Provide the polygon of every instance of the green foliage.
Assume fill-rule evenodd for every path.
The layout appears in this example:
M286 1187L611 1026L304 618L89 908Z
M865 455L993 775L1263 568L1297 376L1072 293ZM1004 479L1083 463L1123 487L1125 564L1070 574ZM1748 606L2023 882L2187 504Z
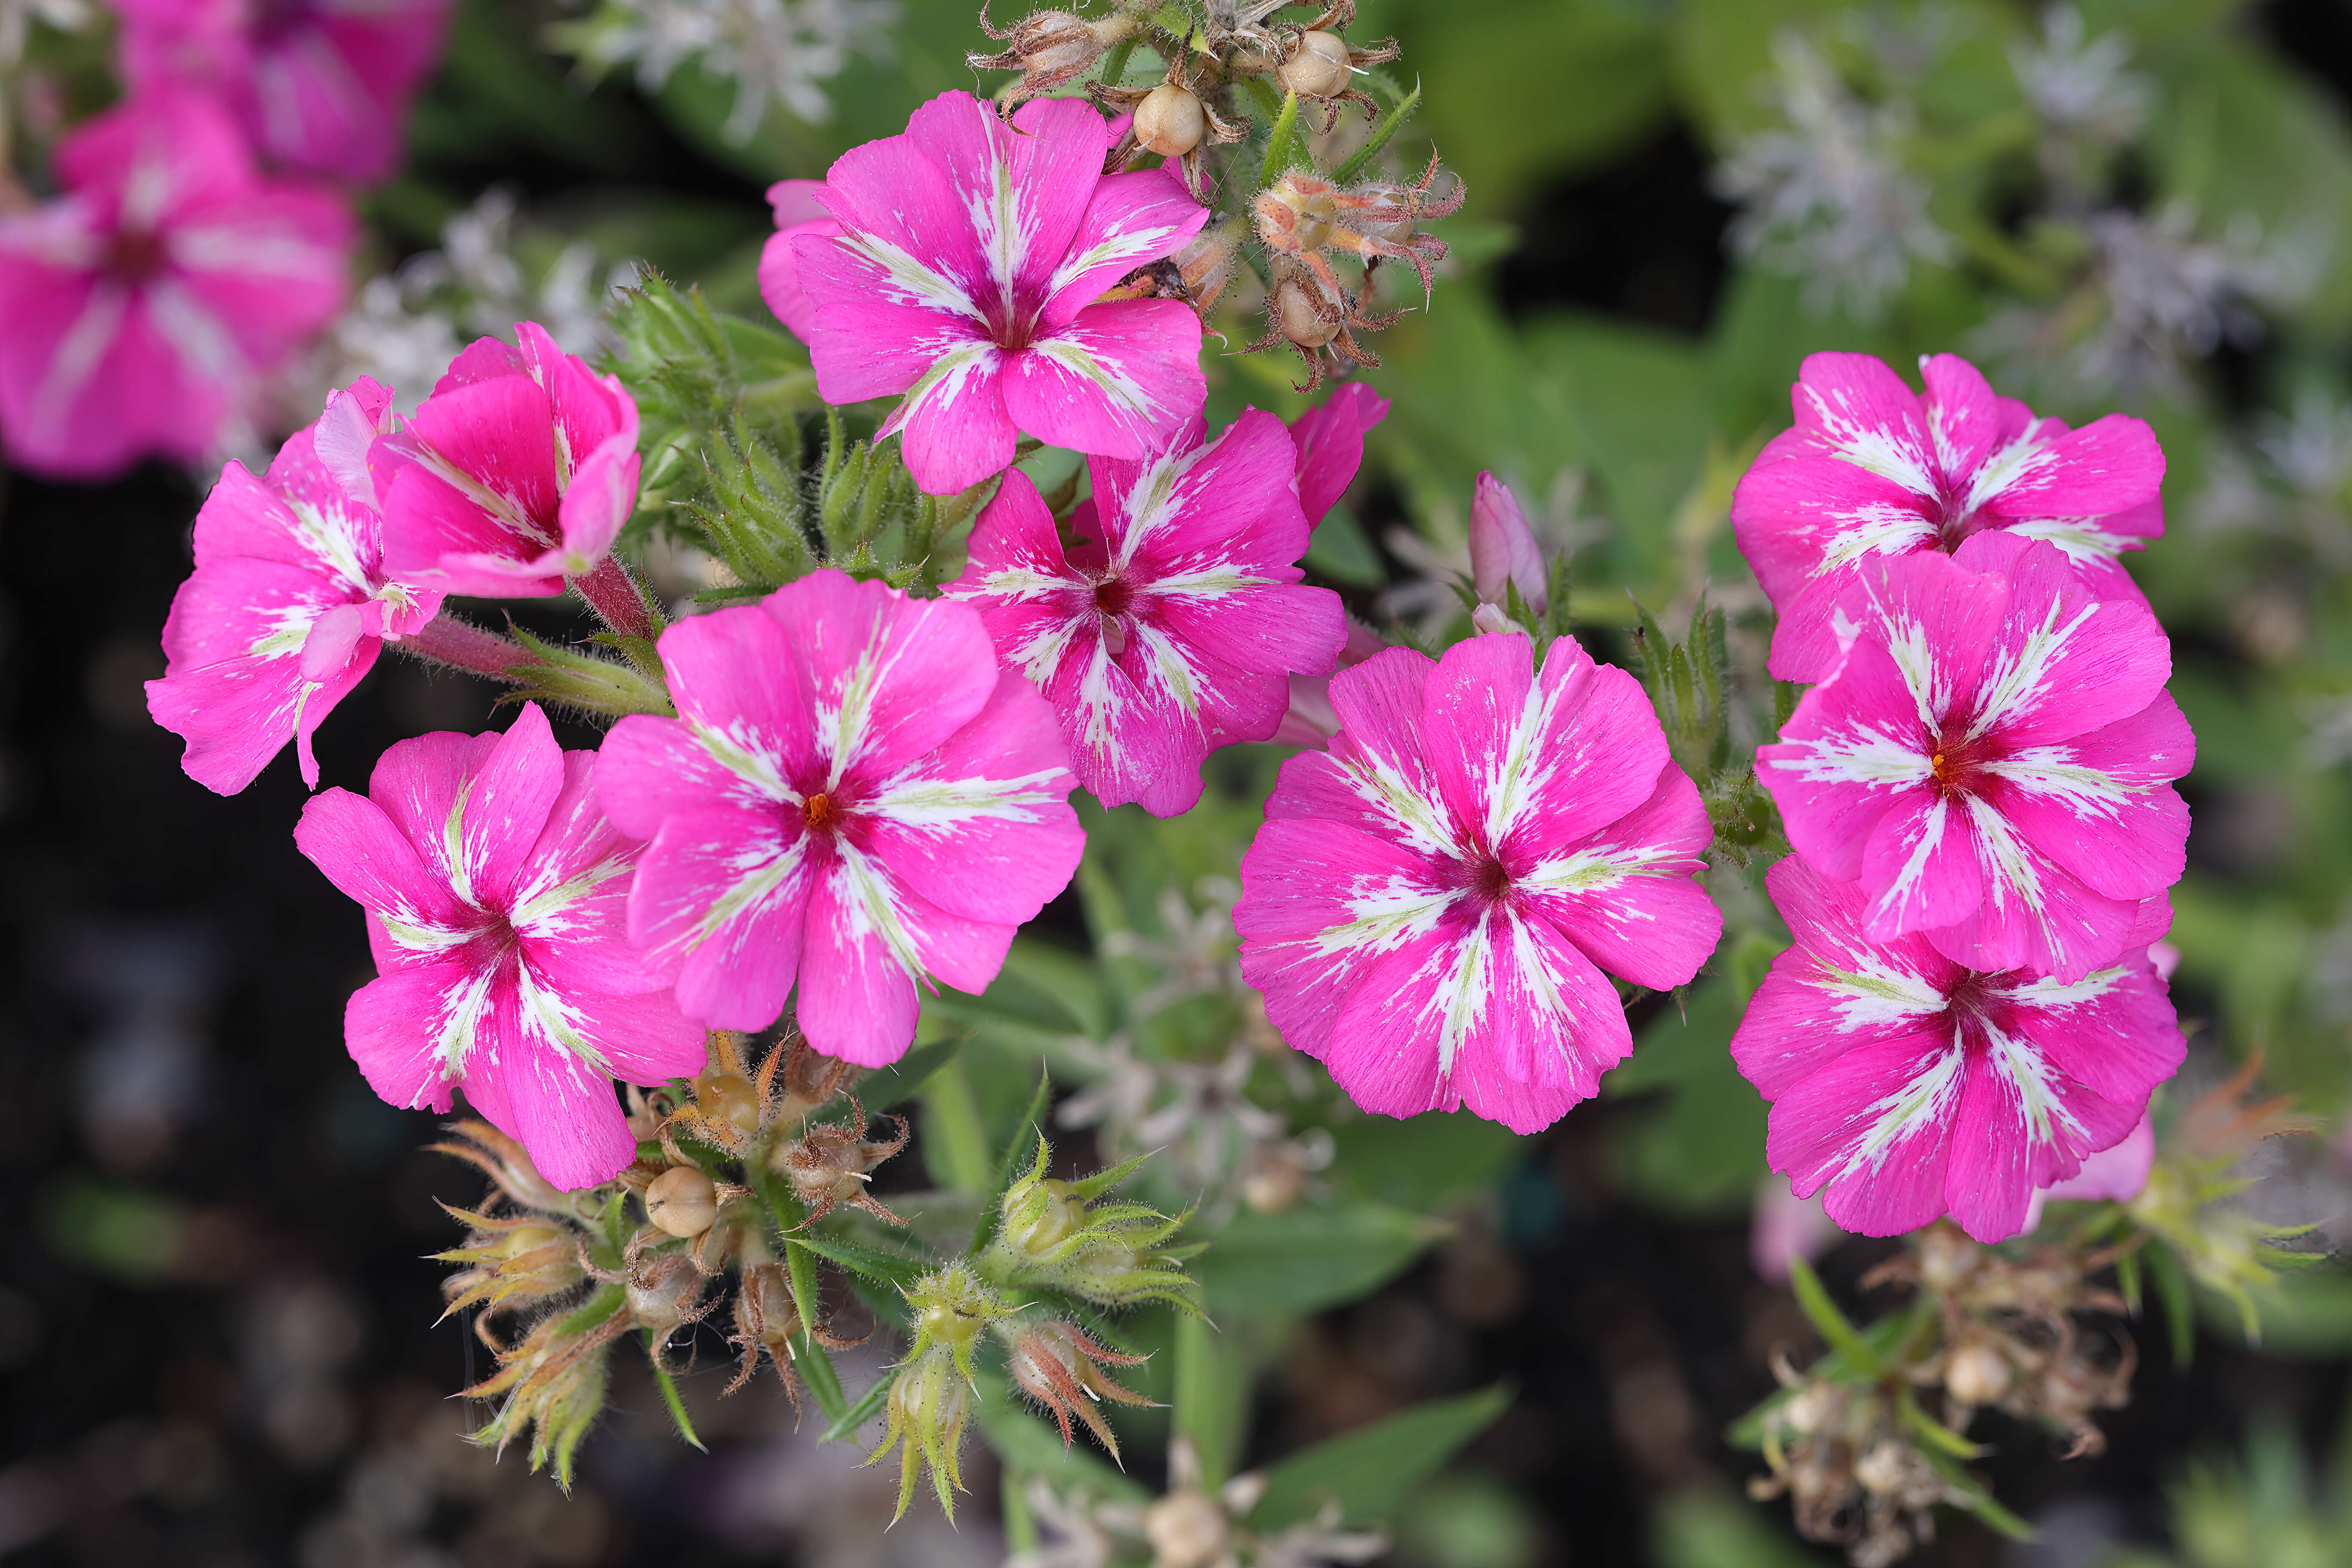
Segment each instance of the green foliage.
M1262 1215L1246 1213L1236 1215L1217 1234L1213 1247L1194 1265L1210 1314L1215 1319L1305 1314L1361 1297L1402 1270L1426 1247L1447 1234L1448 1227L1423 1215L1368 1202L1353 1202Z
M1349 1521L1372 1521L1390 1518L1411 1488L1443 1467L1454 1453L1497 1420L1515 1396L1509 1387L1496 1386L1480 1392L1423 1404L1287 1458L1267 1470L1265 1490L1249 1517L1253 1527L1267 1531L1311 1517L1328 1500L1336 1500Z

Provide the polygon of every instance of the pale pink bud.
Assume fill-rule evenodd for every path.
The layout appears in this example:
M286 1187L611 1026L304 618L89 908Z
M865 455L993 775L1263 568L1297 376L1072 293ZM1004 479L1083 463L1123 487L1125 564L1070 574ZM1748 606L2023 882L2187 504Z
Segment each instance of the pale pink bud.
M2147 1184L2155 1158L2155 1138L2151 1118L2147 1112L2119 1143L2085 1157L2076 1174L2035 1192L2031 1201L2022 1234L2032 1234L2039 1226L2045 1199L2128 1202L2137 1197Z
M1809 1198L1797 1198L1785 1177L1768 1174L1757 1192L1751 1222L1750 1259L1759 1277L1777 1285L1788 1281L1792 1257L1812 1261L1843 1233L1828 1218L1820 1194Z
M1328 696L1329 678L1292 675L1289 679L1289 707L1272 741L1278 744L1293 744L1320 748L1339 732L1340 722ZM1347 640L1339 657L1338 668L1344 669L1369 658L1387 647L1378 632L1349 618Z
M1511 617L1497 604L1481 603L1474 610L1471 618L1475 631L1480 635L1526 634L1527 628Z
M1515 584L1529 611L1541 615L1548 607L1548 588L1542 554L1514 492L1487 471L1477 478L1471 513L1469 542L1474 584L1478 597L1491 605L1505 603L1507 584Z

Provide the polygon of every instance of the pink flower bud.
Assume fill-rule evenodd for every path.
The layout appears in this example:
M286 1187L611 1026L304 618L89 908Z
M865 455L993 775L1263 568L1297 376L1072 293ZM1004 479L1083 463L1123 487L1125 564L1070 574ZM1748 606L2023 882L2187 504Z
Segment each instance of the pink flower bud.
M1527 634L1528 629L1507 615L1495 603L1480 603L1474 611L1471 618L1475 631L1479 635Z
M1480 599L1491 605L1506 603L1506 584L1516 584L1528 610L1539 614L1549 608L1546 573L1541 552L1513 491L1489 472L1478 475L1471 513L1469 544L1475 588Z
M1800 1257L1812 1262L1843 1234L1827 1216L1819 1193L1809 1198L1797 1198L1785 1177L1768 1175L1758 1188L1751 1222L1750 1252L1752 1265L1760 1278L1776 1284L1785 1283L1790 1273L1790 1258Z

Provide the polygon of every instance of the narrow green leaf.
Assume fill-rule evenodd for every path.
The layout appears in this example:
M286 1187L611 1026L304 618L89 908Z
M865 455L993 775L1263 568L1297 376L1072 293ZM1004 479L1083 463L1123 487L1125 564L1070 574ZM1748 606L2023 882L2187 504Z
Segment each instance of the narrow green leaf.
M680 1435L688 1445L699 1451L708 1452L707 1447L695 1432L674 1377L661 1363L656 1353L650 1357L655 1376L667 1407ZM647 1338L649 1352L656 1350L656 1336L648 1330Z
M2139 1254L2136 1251L2127 1251L2119 1257L2116 1264L2119 1290L2134 1318L2141 1315L2143 1279Z
M880 1415L898 1375L898 1368L885 1369L861 1395L857 1402L835 1418L821 1436L823 1442L840 1441L855 1436L858 1428Z
M1420 1405L1286 1458L1267 1471L1265 1490L1248 1520L1254 1529L1272 1531L1313 1516L1327 1499L1339 1501L1344 1519L1358 1521L1391 1518L1415 1484L1444 1467L1454 1454L1497 1419L1516 1396L1510 1386L1499 1384L1474 1394Z
M985 1196L969 1254L976 1256L993 1237L1001 1220L1000 1211L1004 1194L1035 1159L1036 1142L1044 1134L1043 1119L1051 1097L1050 1073L1041 1069L1038 1084L1024 1113L1014 1124L1013 1131L998 1165L994 1182Z
M992 1167L977 1100L961 1060L950 1060L935 1069L922 1089L922 1155L932 1179L940 1184L974 1194L983 1193Z
M2147 1249L2150 1269L2167 1320L2175 1366L2185 1371L2192 1364L2195 1346L2195 1328L2193 1299L2189 1279L2176 1253L2161 1243L2152 1243Z
M1422 93L1420 83L1417 79L1412 90L1403 98L1380 121L1362 145L1335 171L1332 176L1335 183L1343 185L1354 183L1370 169L1373 161L1407 121L1420 103Z
M2031 1525L2000 1503L1987 1489L1949 1457L1932 1447L1919 1450L1946 1480L1953 1504L1975 1515L1998 1532L2024 1543L2037 1540L2037 1533Z
M1831 1348L1844 1357L1848 1365L1869 1378L1883 1375L1884 1364L1880 1358L1830 1297L1808 1262L1793 1254L1790 1260L1791 1287L1802 1310Z
M1897 1403L1899 1414L1915 1433L1931 1446L1961 1459L1975 1459L1990 1451L1927 1415L1917 1403L1911 1391L1906 1388L1899 1392Z
M886 1253L817 1235L803 1235L791 1238L791 1244L860 1277L887 1286L904 1288L931 1270L932 1264L923 1259Z
M1251 1368L1236 1342L1218 1333L1204 1319L1181 1313L1175 1320L1173 1416L1175 1429L1192 1439L1202 1467L1204 1487L1213 1491L1230 1479L1238 1461L1249 1414Z
M789 1237L785 1240L787 1274L795 1305L803 1327L793 1344L793 1362L825 1416L837 1422L845 1411L845 1398L829 1358L806 1330L806 1325L821 1320L822 1297L815 1268L814 1258L804 1238Z
M1262 182L1270 184L1288 170L1311 164L1311 154L1307 142L1301 119L1299 99L1294 91L1287 94L1268 134L1266 151L1262 169Z
M931 1076L953 1059L963 1043L961 1035L951 1035L947 1037L919 1046L893 1064L868 1072L857 1084L857 1098L869 1112L887 1111L912 1099Z

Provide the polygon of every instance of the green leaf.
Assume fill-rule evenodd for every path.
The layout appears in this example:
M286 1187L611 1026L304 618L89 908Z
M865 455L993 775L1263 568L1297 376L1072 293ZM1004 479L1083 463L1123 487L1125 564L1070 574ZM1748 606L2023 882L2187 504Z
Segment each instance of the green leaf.
M858 1428L880 1415L898 1373L898 1368L885 1368L853 1405L835 1417L820 1437L823 1442L839 1441L855 1436Z
M2193 1363L2195 1345L2195 1306L2188 1276L2176 1252L2161 1242L2151 1242L2147 1250L2149 1268L2167 1319L2175 1368L2185 1371Z
M666 1405L681 1436L691 1447L707 1454L708 1449L696 1434L673 1375L663 1366L656 1352L650 1357L653 1372ZM656 1351L656 1336L647 1331L648 1352Z
M933 1182L976 1196L984 1191L992 1168L986 1135L964 1059L957 1058L936 1068L922 1089L922 1156Z
M1336 1153L1326 1176L1344 1195L1415 1211L1431 1212L1465 1194L1482 1192L1525 1159L1530 1142L1468 1111L1426 1113L1405 1119L1366 1116L1349 1118L1330 1128Z
M1960 1459L1980 1458L1990 1450L1927 1415L1918 1404L1911 1390L1905 1388L1898 1391L1897 1405L1901 1416L1916 1434L1932 1447Z
M1880 1357L1832 1300L1810 1264L1801 1256L1792 1254L1790 1259L1790 1282L1801 1308L1829 1346L1843 1357L1848 1365L1872 1379L1884 1374L1884 1366Z
M1175 1430L1191 1438L1199 1456L1206 1489L1214 1490L1232 1476L1245 1438L1250 1409L1252 1368L1240 1345L1195 1315L1180 1313L1175 1318L1173 1419Z
M2001 1504L1977 1479L1960 1468L1955 1459L1932 1446L1917 1449L1947 1481L1950 1502L1980 1519L1992 1529L2018 1542L2029 1542L2038 1539L2032 1527Z
M1304 563L1311 571L1327 579L1349 586L1378 587L1387 583L1387 573L1378 552L1357 520L1344 506L1335 506L1315 528Z
M886 1111L908 1101L920 1090L931 1076L953 1060L963 1041L960 1037L952 1036L917 1046L897 1062L866 1073L857 1083L858 1100L870 1111Z
M1237 1213L1192 1267L1210 1318L1276 1316L1310 1312L1360 1297L1402 1270L1431 1244L1450 1232L1447 1224L1373 1202L1350 1202L1322 1207L1303 1205L1277 1214Z
M1510 1386L1499 1384L1474 1394L1423 1404L1287 1458L1267 1470L1265 1491L1248 1519L1254 1529L1269 1532L1312 1517L1327 1500L1336 1500L1349 1521L1368 1521L1391 1518L1412 1487L1444 1466L1458 1450L1497 1419L1516 1396Z
M807 1326L820 1321L822 1298L814 1266L814 1257L804 1237L786 1237L784 1244L789 1284L803 1328L794 1345L794 1363L822 1411L830 1420L838 1421L845 1410L845 1399L829 1356L807 1331Z
M1034 1161L1043 1137L1043 1118L1051 1100L1051 1076L1042 1070L1028 1107L1015 1125L997 1166L992 1185L985 1195L970 1253L976 1257L994 1235L1002 1221L1001 1210L1005 1194Z
M1301 119L1299 98L1295 92L1288 92L1269 132L1262 173L1262 184L1271 184L1290 169L1312 167L1312 157Z
M905 1288L936 1267L929 1260L899 1254L887 1253L818 1235L805 1234L793 1237L790 1243L864 1279L892 1287Z
M1362 145L1334 172L1331 177L1334 183L1343 185L1353 184L1371 167L1372 163L1420 104L1422 98L1422 85L1417 80L1412 90L1399 100L1380 121Z

